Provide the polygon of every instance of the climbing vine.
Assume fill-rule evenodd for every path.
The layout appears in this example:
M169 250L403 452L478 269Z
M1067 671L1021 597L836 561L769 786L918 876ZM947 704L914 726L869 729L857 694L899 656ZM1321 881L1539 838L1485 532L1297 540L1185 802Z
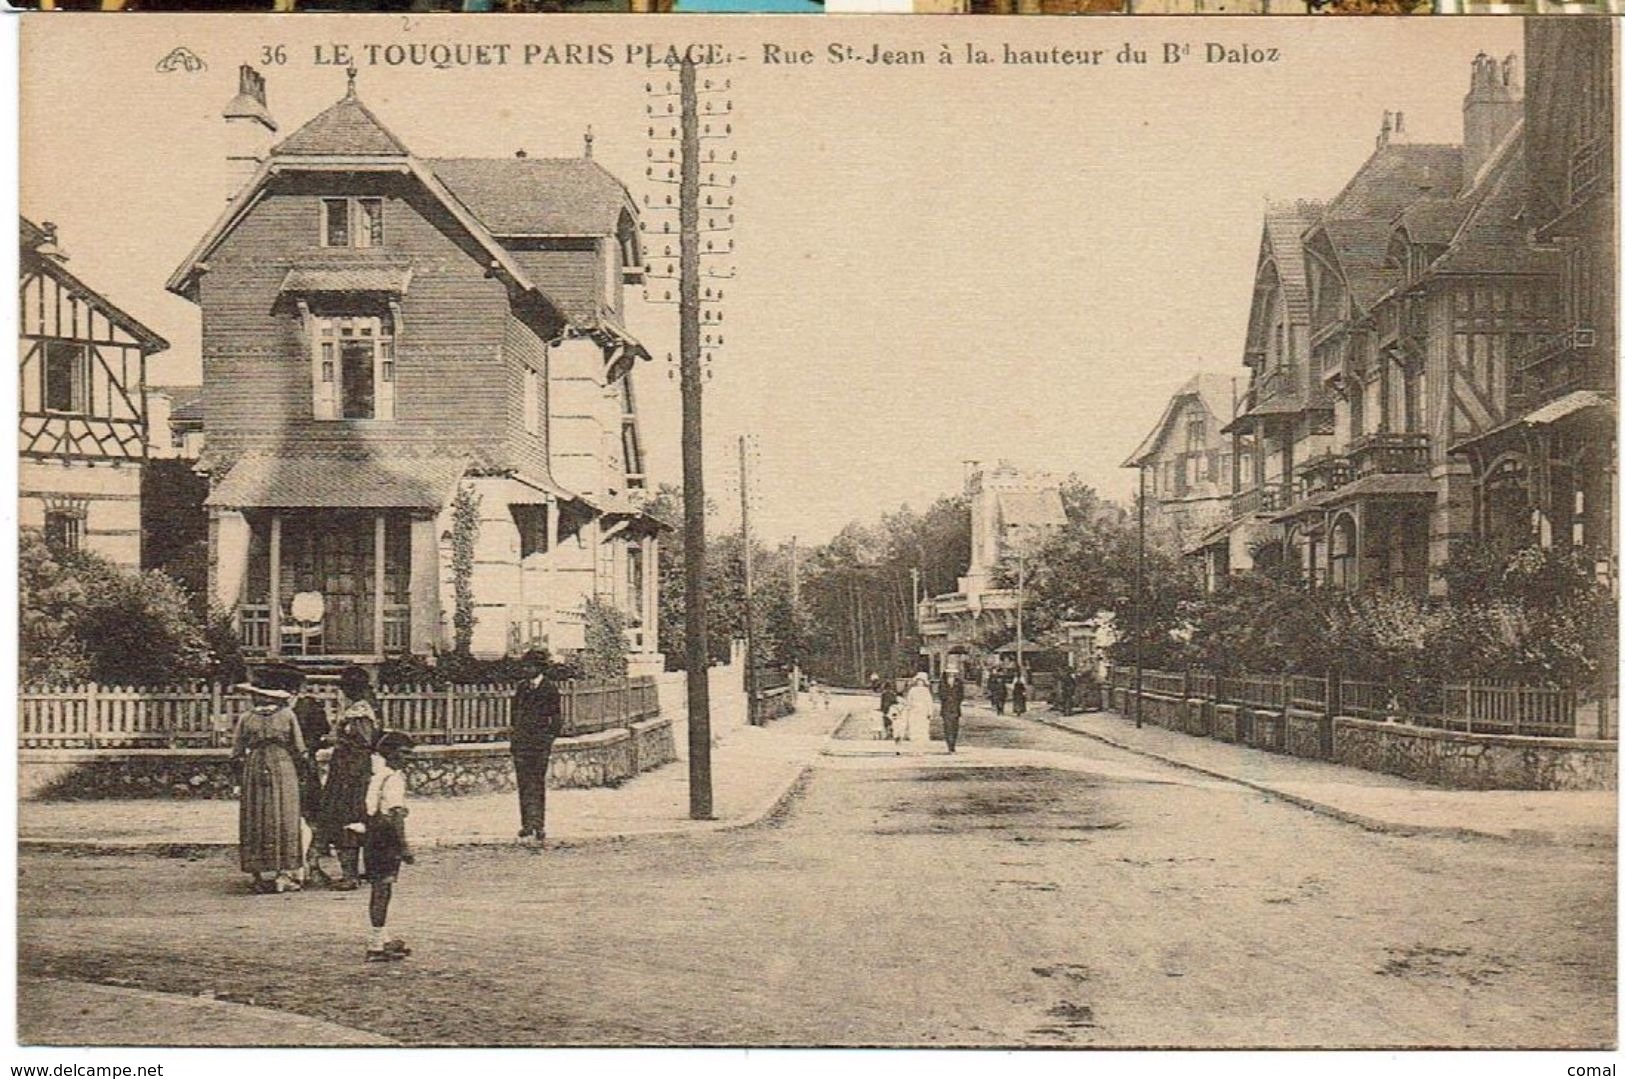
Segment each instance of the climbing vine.
M454 598L454 612L453 619L455 651L465 655L470 651L476 619L472 583L476 541L478 536L480 496L468 487L459 487L452 504L453 516L451 562Z

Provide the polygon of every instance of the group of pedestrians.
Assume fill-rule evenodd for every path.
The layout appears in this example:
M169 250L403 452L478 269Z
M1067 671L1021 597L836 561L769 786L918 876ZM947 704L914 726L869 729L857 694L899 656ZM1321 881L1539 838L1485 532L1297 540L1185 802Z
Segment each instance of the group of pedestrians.
M1013 714L1021 715L1026 712L1028 700L1028 689L1026 681L1019 672L1007 672L994 670L988 674L986 691L991 705L997 714L1004 714L1006 703L1009 703Z
M240 769L239 860L257 892L277 895L321 884L342 892L358 889L364 870L371 887L367 962L404 959L411 951L400 939L387 937L387 915L400 865L414 861L406 837L405 762L416 744L404 731L382 731L368 673L360 667L347 667L339 676L341 712L336 723L329 724L323 702L305 695L306 676L296 668L278 664L259 669L252 680L236 687L252 696L254 706L238 722L232 754ZM316 751L323 744L333 745L326 783L320 782ZM335 853L340 867L337 880L323 869L322 858Z
M938 695L933 696L928 675L923 672L915 674L905 693L900 694L894 680L871 676L871 687L878 688L882 736L894 743L895 751L901 755L903 742L927 742L932 740L932 719L937 716L941 720L944 740L950 753L957 752L964 697L964 684L957 671L944 674Z

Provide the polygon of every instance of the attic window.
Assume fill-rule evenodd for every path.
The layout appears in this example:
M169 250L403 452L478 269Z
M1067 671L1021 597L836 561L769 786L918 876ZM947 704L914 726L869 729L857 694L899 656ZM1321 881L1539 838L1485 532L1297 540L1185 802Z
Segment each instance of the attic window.
M321 202L322 217L321 230L322 247L376 248L383 246L383 200L379 198L323 198Z

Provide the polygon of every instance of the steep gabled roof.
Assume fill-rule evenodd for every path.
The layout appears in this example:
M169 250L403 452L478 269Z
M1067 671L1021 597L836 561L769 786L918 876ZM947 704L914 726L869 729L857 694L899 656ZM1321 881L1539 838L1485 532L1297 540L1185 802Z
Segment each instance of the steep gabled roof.
M577 237L613 236L617 233L622 213L631 209L630 197L621 182L591 158L505 159L457 158L425 161L456 197L496 236Z
M1339 272L1356 307L1364 311L1397 281L1398 271L1387 267L1387 252L1392 233L1392 225L1380 219L1328 219L1321 223L1320 230L1325 236L1327 245L1337 262Z
M20 215L20 250L24 256L23 266L26 271L31 267L53 278L69 291L82 297L94 306L110 321L135 338L149 352L164 351L170 346L167 340L115 304L105 296L68 271L61 261L41 255L37 249L49 239L46 232L27 218Z
M1376 150L1327 207L1326 216L1340 218L1377 218L1389 221L1428 191L1455 192L1462 184L1462 148L1456 145L1391 143Z
M1289 316L1293 321L1306 321L1309 314L1309 299L1307 273L1302 244L1302 236L1316 219L1312 208L1306 205L1289 209L1273 209L1266 212L1260 256L1260 267L1267 257L1274 262Z
M1522 125L1517 124L1479 174L1475 186L1460 201L1467 211L1443 255L1429 267L1429 273L1556 273L1559 268L1557 253L1536 249L1528 238L1528 226L1521 220L1528 195L1527 172Z
M313 118L286 139L271 148L272 156L331 156L335 155L408 156L409 151L355 95L353 85L346 96Z
M1204 406L1219 422L1221 427L1228 424L1234 416L1233 383L1229 376L1208 372L1201 372L1192 377L1170 396L1159 419L1153 429L1121 467L1138 467L1158 450L1183 403L1188 398L1198 398Z

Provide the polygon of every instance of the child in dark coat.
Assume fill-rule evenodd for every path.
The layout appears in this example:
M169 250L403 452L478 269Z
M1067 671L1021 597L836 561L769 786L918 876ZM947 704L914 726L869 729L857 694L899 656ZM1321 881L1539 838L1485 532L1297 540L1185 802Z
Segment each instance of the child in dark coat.
M415 746L413 740L403 732L389 731L378 739L366 796L367 819L363 826L365 862L371 888L369 907L371 930L365 959L369 962L383 962L404 959L411 951L400 938L387 938L387 915L400 866L414 861L405 833L405 822L408 815L404 769L407 756Z

